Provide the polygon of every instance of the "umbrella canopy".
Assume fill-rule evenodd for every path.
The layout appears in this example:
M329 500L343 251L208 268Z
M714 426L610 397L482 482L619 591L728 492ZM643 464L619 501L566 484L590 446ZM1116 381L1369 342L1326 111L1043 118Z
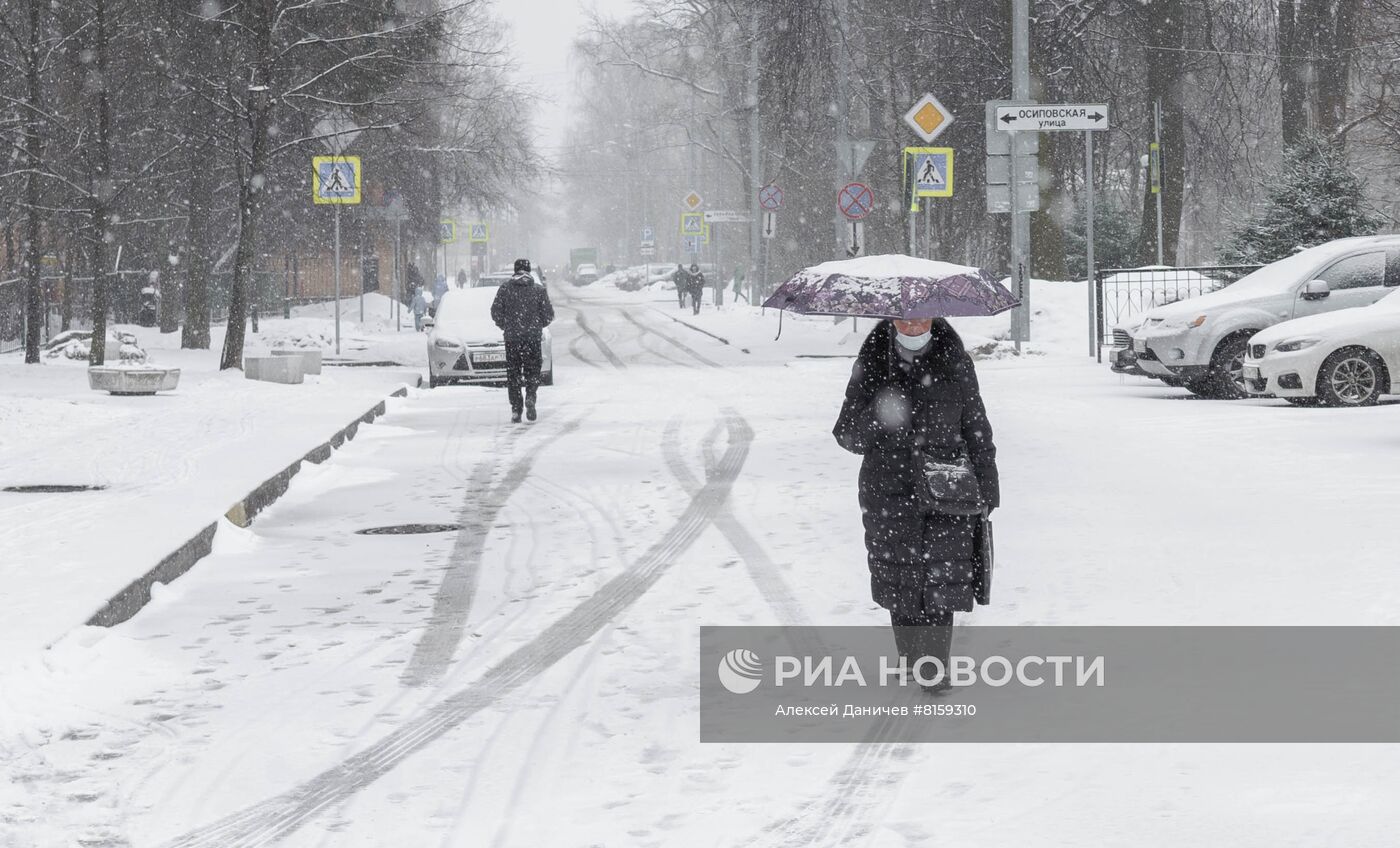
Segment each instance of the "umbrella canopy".
M1019 302L1009 290L987 272L977 268L899 255L881 255L825 263L803 270L779 287L763 305L768 308L789 309L800 314L884 318L917 319L944 317L976 317L996 315L1018 306Z

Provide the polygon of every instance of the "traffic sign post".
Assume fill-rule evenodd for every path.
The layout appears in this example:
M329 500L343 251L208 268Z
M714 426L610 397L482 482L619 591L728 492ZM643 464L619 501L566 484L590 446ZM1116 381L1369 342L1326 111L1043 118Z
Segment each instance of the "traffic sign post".
M747 212L735 210L713 210L702 213L704 223L750 223L752 219Z
M472 243L484 243L489 242L489 223L485 222L474 222L468 225L468 241Z
M1018 131L1051 132L1062 131L1084 131L1086 206L1086 255L1087 305L1089 332L1089 356L1098 356L1098 332L1095 302L1094 216L1095 212L1093 157L1093 132L1109 130L1110 125L1109 110L1106 104L1013 104L995 106L993 125L999 133L1008 133L1014 138ZM1151 144L1152 190L1154 194L1160 190L1158 155L1158 145ZM1029 182L1034 180L1035 174L1020 172L1011 175L1007 182L1011 186L1019 185L1024 177ZM989 161L988 180L990 193L992 179L991 162Z
M763 213L761 230L761 234L764 239L770 239L774 237L776 233L776 229L777 213L773 211L768 211Z
M705 221L704 212L685 212L680 215L680 235L686 237L703 238L706 234L707 227Z
M358 205L361 201L362 168L359 157L339 155L349 140L335 135L335 142L330 145L337 155L313 157L313 200L315 204L333 204L334 214L334 274L335 296L335 351L338 356L341 351L340 311L341 301L341 265L340 210L342 205ZM362 323L364 310L362 290L360 298Z
M858 220L849 220L845 251L850 259L865 255L864 223Z
M911 147L903 149L905 153L913 162L908 172L913 178L913 197L953 197L953 172L954 152L953 148L929 148Z
M703 197L697 192L692 190L687 193L683 199L683 204L686 209L693 212L700 209L704 203Z
M838 207L841 212L847 219L856 220L864 218L872 211L874 204L874 198L873 191L863 183L849 183L840 190L837 197Z

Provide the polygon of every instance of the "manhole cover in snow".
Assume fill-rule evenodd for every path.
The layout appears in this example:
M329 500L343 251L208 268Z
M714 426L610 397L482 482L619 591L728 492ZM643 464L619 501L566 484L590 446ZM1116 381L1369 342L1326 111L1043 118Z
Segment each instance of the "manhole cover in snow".
M460 530L460 525L446 524L406 524L358 530L358 535L409 535L454 532Z
M21 485L4 487L3 492L26 494L50 494L83 492L104 490L106 486L54 484L39 484L35 485Z

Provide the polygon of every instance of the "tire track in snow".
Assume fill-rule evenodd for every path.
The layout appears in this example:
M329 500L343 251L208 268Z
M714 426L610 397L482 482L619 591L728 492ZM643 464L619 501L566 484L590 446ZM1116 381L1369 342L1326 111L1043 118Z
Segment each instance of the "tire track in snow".
M486 489L494 475L496 464L492 462L481 463L468 481L468 491L457 517L461 525L449 558L449 565L436 594L428 623L402 676L404 686L417 687L433 682L448 668L460 642L463 629L474 599L485 542L501 510L528 478L537 459L547 446L577 430L582 422L582 417L569 420L558 431L532 447L530 453L512 465L500 483L486 493L478 510L479 493Z
M723 368L721 364L706 357L687 345L672 337L646 325L629 312L620 308L619 311L625 319L639 328L646 334L654 335L687 353L703 364L715 368Z
M776 564L761 545L735 515L731 503L727 501L716 512L713 523L742 559L752 580L775 615L781 626L800 626L810 623L799 601ZM679 451L679 420L673 419L667 426L664 433L662 451L667 467L686 493L693 497L702 485L686 464ZM704 445L707 472L718 464L718 459L712 458L719 432L712 430L706 437Z
M676 523L627 570L488 670L477 680L363 751L281 795L193 831L166 844L171 848L206 846L229 848L259 845L288 836L329 807L347 800L420 750L497 702L580 647L643 596L696 540L724 504L746 461L754 433L740 416L728 412L728 446L712 477L698 490Z

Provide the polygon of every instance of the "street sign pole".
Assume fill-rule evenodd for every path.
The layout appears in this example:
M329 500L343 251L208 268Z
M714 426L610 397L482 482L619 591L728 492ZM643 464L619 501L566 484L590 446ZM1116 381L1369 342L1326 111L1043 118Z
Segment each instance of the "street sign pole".
M1013 167L1013 175L1010 181L1011 199L1011 256L1013 289L1020 302L1013 316L1014 334L1017 353L1021 352L1023 342L1029 341L1030 333L1029 321L1031 302L1029 271L1031 256L1029 216L1020 210L1020 186ZM1029 0L1012 0L1012 99L1026 102L1030 97L1029 48ZM1018 154L1017 134L1014 130L1010 135L1013 166Z
M1156 154L1156 168L1158 176L1158 187L1156 192L1157 265L1164 265L1163 238L1163 214L1161 185L1163 173L1161 155L1161 102L1159 98L1154 103L1154 138Z
M335 298L335 352L338 357L341 353L341 255L340 204L335 204L334 209L334 276Z
M1098 335L1095 305L1096 289L1095 264L1095 205L1093 156L1094 132L1087 129L1084 133L1085 156L1086 222L1085 226L1086 242L1086 281L1089 336L1089 356L1096 356L1098 349Z

